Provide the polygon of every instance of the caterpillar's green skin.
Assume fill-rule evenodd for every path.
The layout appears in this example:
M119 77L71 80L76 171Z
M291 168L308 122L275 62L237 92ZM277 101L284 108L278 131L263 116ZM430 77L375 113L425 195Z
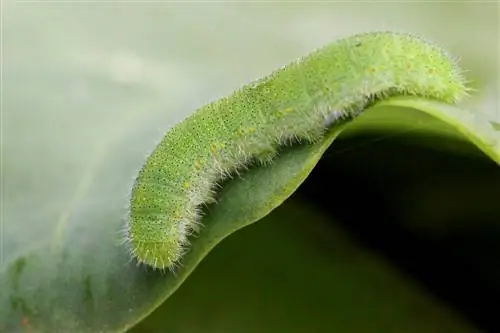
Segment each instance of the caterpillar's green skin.
M136 180L132 192L127 230L127 238L133 254L139 262L158 268L172 268L181 258L188 243L188 236L197 229L200 218L200 205L213 200L215 184L228 174L254 159L268 161L272 158L278 146L295 139L315 140L321 136L325 129L340 117L356 116L370 101L392 95L416 95L451 103L456 102L467 94L463 78L453 59L440 48L417 37L407 34L387 32L378 32L353 36L330 44L258 81L242 87L230 96L204 106L168 132L147 160Z

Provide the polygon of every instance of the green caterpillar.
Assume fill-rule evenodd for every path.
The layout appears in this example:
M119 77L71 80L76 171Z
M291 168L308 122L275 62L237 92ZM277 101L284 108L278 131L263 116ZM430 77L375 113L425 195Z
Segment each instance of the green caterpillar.
M376 32L356 35L332 43L274 72L268 76L244 86L229 96L202 107L167 133L149 157L137 177L132 190L126 235L132 254L140 262L159 269L176 267L188 247L188 236L199 231L202 205L214 201L216 185L227 176L254 161L269 163L282 145L300 140L310 142L320 139L327 129L341 119L353 118L375 101L394 95L415 95L454 104L468 94L464 78L454 59L439 47L411 34L388 32Z

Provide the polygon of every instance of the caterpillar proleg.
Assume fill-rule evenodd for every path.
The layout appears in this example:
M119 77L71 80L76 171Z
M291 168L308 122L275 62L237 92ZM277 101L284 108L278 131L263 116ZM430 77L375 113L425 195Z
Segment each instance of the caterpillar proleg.
M168 131L145 162L133 185L126 229L126 236L133 256L140 262L156 268L172 268L180 261L188 245L188 237L197 231L201 222L201 205L214 200L216 185L228 175L247 165L253 160L271 163L279 147L291 141L312 142L319 139L328 128L341 120L355 117L373 102L393 95L413 95L455 104L468 94L464 78L454 59L439 47L421 38L410 34L389 32L374 32L351 36L320 48L261 79L244 86L228 96L202 107Z

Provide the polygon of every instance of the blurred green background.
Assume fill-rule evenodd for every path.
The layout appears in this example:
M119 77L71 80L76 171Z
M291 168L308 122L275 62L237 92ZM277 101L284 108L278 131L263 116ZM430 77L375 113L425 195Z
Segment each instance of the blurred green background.
M476 92L464 105L500 123L499 91L499 3L494 1L261 1L195 2L141 1L2 1L3 28L2 196L3 246L2 262L6 265L41 243L49 242L55 234L76 234L104 223L99 217L124 215L128 185L147 154L168 129L204 103L228 94L235 88L329 42L354 33L375 30L411 31L433 40L457 56ZM453 304L452 298L424 289L418 275L410 279L394 258L387 261L362 238L354 243L342 228L343 215L329 214L312 192L303 192L265 220L228 238L201 265L174 296L137 328L137 332L466 332L492 328L487 313L496 309L489 307L479 314ZM479 213L490 227L500 214L494 199L500 197L492 165L475 153L452 152L459 144L452 141L450 151L463 159L449 167L473 159L475 165L446 179L439 192L429 184L392 188L392 199L407 215L397 214L393 221L418 229L433 240L455 223L444 213L440 215L443 199L453 193L464 193L458 202L469 203L458 216L472 216L460 225L471 227ZM377 180L387 173L387 164L373 168L368 176L353 166L371 167L362 160L368 153L346 138L346 149L361 154L336 171ZM423 179L445 173L418 168L423 159L431 166L427 153L418 151L414 163L397 166L401 176L386 181L396 185L420 172ZM472 261L491 253L491 259L479 268L486 277L499 277L498 246L477 253ZM364 138L361 144L371 147L386 133ZM351 155L332 151L332 166ZM397 142L407 137L397 131L387 140ZM499 294L498 283L490 295ZM376 224L382 213L374 212ZM100 171L110 177L96 177ZM335 208L335 197L329 205ZM427 220L428 212L436 213ZM333 180L338 173L330 172Z

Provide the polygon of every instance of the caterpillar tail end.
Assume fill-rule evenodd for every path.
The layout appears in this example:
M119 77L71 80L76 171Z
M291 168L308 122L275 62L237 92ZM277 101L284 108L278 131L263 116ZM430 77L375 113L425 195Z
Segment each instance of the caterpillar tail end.
M140 241L134 236L136 232L132 226L137 225L141 223L130 221L125 236L125 241L128 245L129 250L132 257L138 265L143 265L158 270L168 270L172 271L179 266L179 262L184 253L184 246L172 237L165 237L161 240L157 239L145 239L142 235ZM140 234L144 235L144 231Z

